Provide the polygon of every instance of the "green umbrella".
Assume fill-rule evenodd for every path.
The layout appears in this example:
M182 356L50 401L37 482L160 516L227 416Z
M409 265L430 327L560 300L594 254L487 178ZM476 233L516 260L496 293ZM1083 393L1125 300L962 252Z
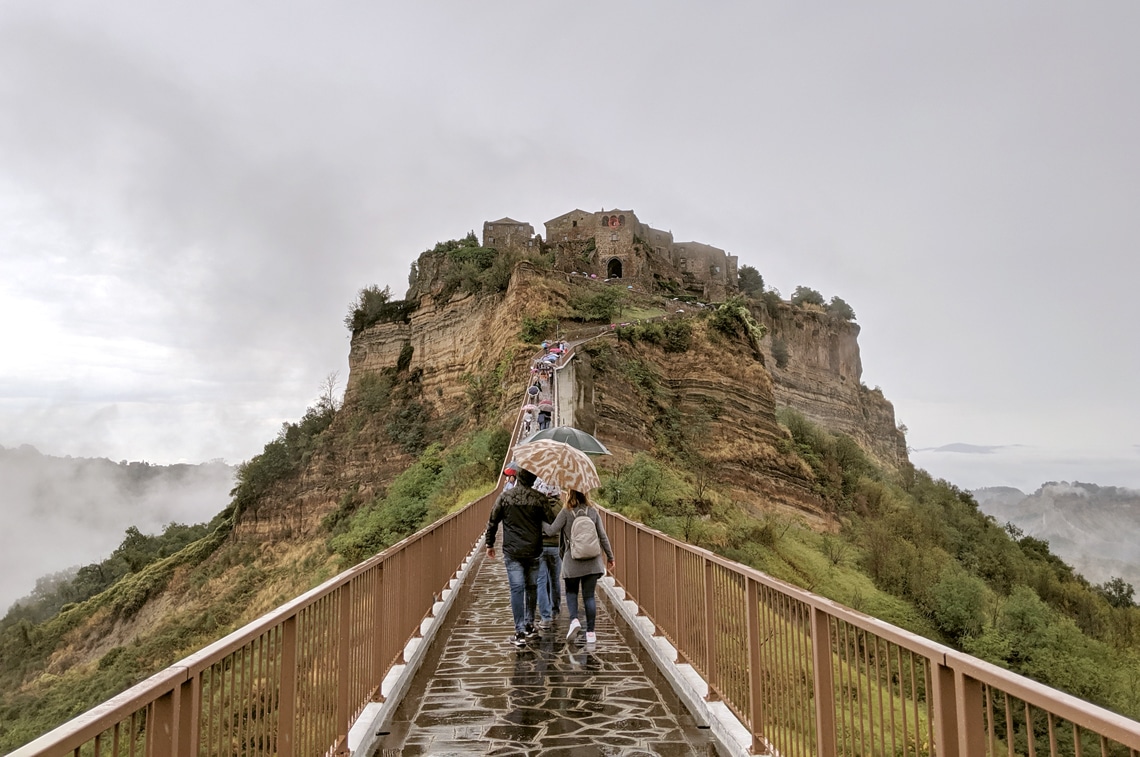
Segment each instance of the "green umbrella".
M569 426L559 426L538 431L522 441L519 445L524 445L534 441L546 439L565 443L587 454L602 455L608 455L612 453L596 438L590 434L579 429Z

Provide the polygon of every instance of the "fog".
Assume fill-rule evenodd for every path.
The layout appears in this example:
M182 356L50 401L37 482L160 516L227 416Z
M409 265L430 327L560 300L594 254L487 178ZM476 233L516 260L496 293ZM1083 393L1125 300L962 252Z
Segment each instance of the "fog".
M16 600L31 593L38 578L105 559L122 541L127 528L134 525L144 534L158 534L170 522L193 524L207 522L228 506L234 471L224 464L153 466L142 463L120 464L104 459L61 458L42 455L33 448L0 449L0 487L4 526L0 531L0 615Z

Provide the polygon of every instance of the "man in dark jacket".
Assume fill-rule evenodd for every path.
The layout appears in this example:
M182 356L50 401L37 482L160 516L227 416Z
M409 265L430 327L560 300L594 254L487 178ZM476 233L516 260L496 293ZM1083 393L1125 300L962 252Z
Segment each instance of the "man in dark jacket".
M536 632L533 623L537 597L536 591L538 566L543 544L543 520L547 513L547 497L534 489L535 474L519 468L516 486L500 494L492 509L486 531L487 556L493 559L496 555L495 542L499 524L503 525L502 552L510 589L510 601L515 631L509 642L520 647L525 645L527 635Z

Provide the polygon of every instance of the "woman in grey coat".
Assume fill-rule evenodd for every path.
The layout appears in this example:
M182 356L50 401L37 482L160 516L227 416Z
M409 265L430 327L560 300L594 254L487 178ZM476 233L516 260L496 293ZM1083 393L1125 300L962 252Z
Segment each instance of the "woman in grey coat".
M596 642L595 624L596 614L595 588L607 567L612 570L615 565L613 552L602 521L596 508L591 506L585 494L576 490L568 490L565 505L552 524L542 524L546 535L561 535L562 571L570 622L567 638L572 639L580 630L581 624L578 618L578 595L580 586L584 601L586 620L586 643L591 644ZM569 549L572 527L576 518L588 518L592 520L596 529L599 543L606 559L604 564L602 554L586 559L576 559L571 556Z

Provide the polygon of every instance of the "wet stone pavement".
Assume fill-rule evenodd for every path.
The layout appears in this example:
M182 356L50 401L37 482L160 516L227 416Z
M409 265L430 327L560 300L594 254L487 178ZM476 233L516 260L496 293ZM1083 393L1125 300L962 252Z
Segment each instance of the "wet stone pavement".
M580 757L595 755L649 756L717 755L709 730L699 728L627 627L609 611L599 593L596 645L584 645L584 634L574 641L566 641L567 620L565 607L553 626L519 649L507 642L513 631L505 572L501 559L483 558L467 581L408 692L393 715L373 757L403 755L561 755Z

